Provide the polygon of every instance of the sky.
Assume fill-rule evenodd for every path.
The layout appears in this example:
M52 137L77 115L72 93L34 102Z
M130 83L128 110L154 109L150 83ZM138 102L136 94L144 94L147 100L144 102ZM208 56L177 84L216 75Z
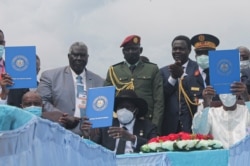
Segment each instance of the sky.
M143 49L142 55L147 56L151 62L157 64L159 68L172 63L171 44L173 38L179 35L185 35L191 38L193 36L200 33L206 33L215 35L221 40L217 50L233 49L239 46L245 46L250 48L250 0L160 0L7 0L0 0L0 29L5 33L6 46L36 46L36 51L41 60L41 72L50 69L68 65L69 64L67 55L70 45L77 41L82 41L89 47L89 59L87 68L105 79L108 67L124 60L120 45L126 36L134 34L141 36L141 45ZM193 50L190 55L191 59L195 60Z

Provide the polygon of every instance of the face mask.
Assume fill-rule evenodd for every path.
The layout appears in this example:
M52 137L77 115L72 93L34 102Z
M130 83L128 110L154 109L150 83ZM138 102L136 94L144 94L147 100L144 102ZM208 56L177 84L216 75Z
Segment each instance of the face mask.
M24 110L29 112L37 116L41 117L42 113L42 107L36 106L31 106L23 108Z
M228 107L232 107L236 102L236 95L228 94L220 94L219 97L224 106Z
M125 125L131 123L134 118L134 116L133 112L132 112L125 108L123 108L118 110L117 111L117 116L120 123Z
M0 59L1 59L4 53L4 49L5 50L3 45L0 45Z
M209 57L206 55L199 55L201 56L197 56L196 59L197 62L199 66L203 69L207 69L209 66Z
M249 60L242 60L244 61L240 61L240 69L243 70L241 69L245 69L249 68Z

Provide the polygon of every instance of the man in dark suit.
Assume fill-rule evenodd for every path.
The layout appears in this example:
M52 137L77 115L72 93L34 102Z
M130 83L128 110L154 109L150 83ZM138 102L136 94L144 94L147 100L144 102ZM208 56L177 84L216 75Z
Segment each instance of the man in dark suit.
M148 109L147 104L145 100L137 97L136 93L132 90L122 90L115 99L114 109L117 114L117 118L114 118L112 127L100 128L99 132L96 136L92 137L88 132L91 127L91 123L89 122L86 116L80 130L84 131L83 132L84 138L89 138L95 142L111 150L116 152L116 154L121 154L128 153L139 152L142 145L146 144L148 140L157 136L157 129L156 125L145 119L140 119L147 113Z
M53 119L72 131L80 135L81 133L79 127L79 122L81 115L81 110L84 106L82 103L86 102L86 98L84 98L77 93L79 85L83 91L87 92L89 88L94 87L98 87L103 86L103 80L101 77L86 69L87 64L89 55L87 46L82 42L74 42L70 47L68 55L69 62L69 66L62 67L50 70L44 71L41 76L39 85L36 91L41 95L43 102L45 111L55 111L55 115ZM80 80L77 78L81 78L81 82L77 82ZM56 117L56 113L58 113L58 117Z
M206 86L210 85L209 76L209 61L208 52L211 50L215 50L216 48L219 44L219 39L216 37L212 35L208 34L198 34L191 38L191 44L194 46L196 55L195 55L198 66L194 73L189 74L189 75L184 77L182 81L181 94L182 95L181 100L181 113L186 116L185 121L182 122L183 126L186 127L187 132L192 132L191 128L192 122L193 117L197 110L199 103L203 102L202 92ZM214 96L213 100L219 101L218 96Z
M163 78L164 91L165 103L165 108L163 121L162 126L162 135L167 135L171 133L177 133L181 131L186 131L185 125L184 127L182 123L184 120L185 122L185 117L181 113L179 99L180 101L179 94L179 79L185 75L187 74L188 75L194 73L194 72L197 67L197 63L193 61L189 58L189 55L191 51L191 43L189 38L185 36L181 35L176 37L175 37L172 42L172 55L175 62L174 64L171 64L160 69L161 74Z

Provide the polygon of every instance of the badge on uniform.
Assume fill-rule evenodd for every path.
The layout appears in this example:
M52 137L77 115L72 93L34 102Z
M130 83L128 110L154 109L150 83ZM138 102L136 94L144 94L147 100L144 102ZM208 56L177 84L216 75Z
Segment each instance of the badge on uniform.
M191 87L191 91L200 91L200 88L198 87Z

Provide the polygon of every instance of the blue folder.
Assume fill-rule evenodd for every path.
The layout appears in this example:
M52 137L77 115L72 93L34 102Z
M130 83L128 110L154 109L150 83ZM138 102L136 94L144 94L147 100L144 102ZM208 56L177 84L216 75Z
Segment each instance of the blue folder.
M216 90L216 94L220 94L231 93L230 89L230 85L234 82L240 82L240 54L238 49L233 49L235 50L223 50L209 51L209 65L210 83L212 87Z
M7 88L11 89L22 88L36 88L37 86L37 82L36 61L36 50L35 46L20 46L16 47L6 47L5 50L5 61L6 71L12 78L14 83L13 86L8 86Z
M107 127L112 126L113 117L113 113L115 94L115 87L113 86L108 86L104 87L90 88L88 89L87 100L86 111L86 115L89 119L92 124L92 128Z

